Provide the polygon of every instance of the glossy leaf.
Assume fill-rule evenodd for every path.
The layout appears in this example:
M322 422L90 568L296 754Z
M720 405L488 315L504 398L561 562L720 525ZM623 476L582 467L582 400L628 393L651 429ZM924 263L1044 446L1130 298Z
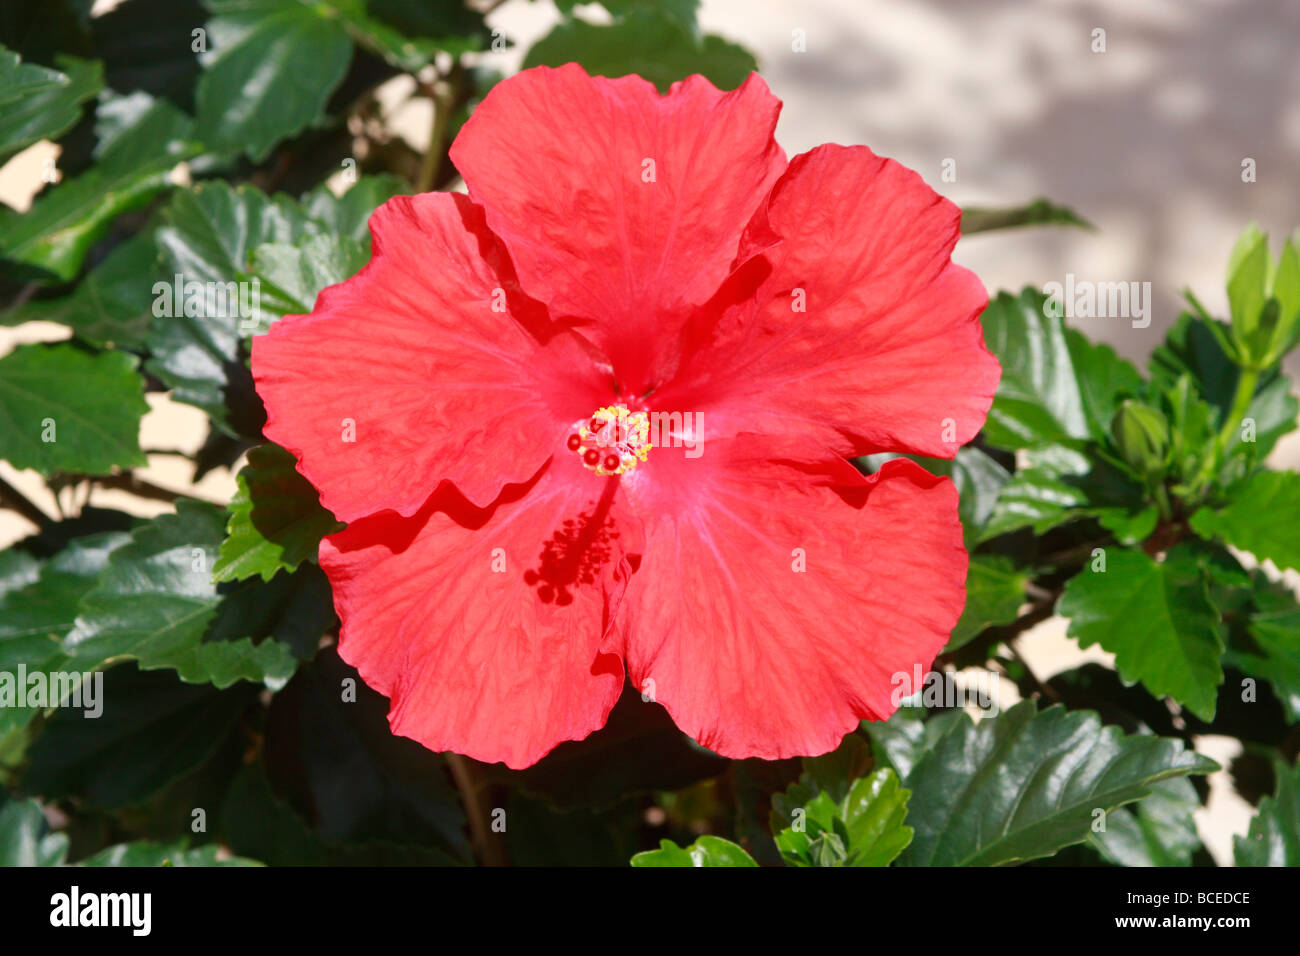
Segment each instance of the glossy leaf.
M661 840L659 849L636 854L631 861L632 867L757 867L756 863L743 848L725 839L708 835L699 837L693 844L683 848L670 840Z
M361 269L369 259L368 251L358 242L349 238L330 235L309 236L298 246L280 243L263 244L254 252L252 269L261 283L262 305L260 321L251 334L261 334L270 323L286 314L305 314L311 312L320 291L332 285L345 281Z
M1193 815L1201 805L1195 789L1187 778L1172 778L1152 785L1151 794L1132 806L1117 809L1106 814L1104 831L1093 830L1089 835L1089 841L1105 858L1118 865L1132 867L1186 867L1191 865L1193 855L1201 846Z
M945 734L924 753L902 782L912 792L907 819L916 836L899 861L901 865L974 866L1014 863L1051 855L1061 848L1087 839L1096 810L1108 811L1146 796L1152 785L1164 779L1217 770L1215 762L1184 749L1181 741L1142 735L1125 736L1117 727L1104 727L1096 713L1054 707L1039 713L1031 700L974 725L964 714L952 720Z
M134 530L130 543L114 551L94 590L86 595L73 632L64 640L63 649L79 666L89 670L107 661L133 657L144 669L173 668L187 682L208 682L222 688L241 680L281 687L294 671L304 650L295 648L296 628L312 628L311 617L297 617L304 611L284 594L284 585L249 582L222 591L213 583L211 567L223 537L225 514L211 505L181 500L174 515L164 514Z
M910 844L913 830L904 824L910 793L899 786L898 778L892 769L885 768L854 781L843 801L836 803L824 789L796 812L794 823L774 836L786 862L796 866L815 866L832 865L862 867L886 867Z
M0 593L0 674L18 675L20 664L28 676L37 672L45 674L49 688L52 674L67 671L70 660L61 648L62 639L73 629L80 600L93 586L106 565L111 552L128 541L130 536L121 532L105 532L76 539L50 559L38 565L33 563L36 574L21 585ZM0 691L0 736L27 724L42 708L6 701ZM14 565L25 552L5 551L6 563Z
M241 340L258 327L259 316L242 314L241 291L251 307L251 286L241 290L235 284L252 270L254 249L267 242L292 242L320 230L291 200L284 196L269 197L250 187L235 189L221 181L176 194L163 212L157 239L163 262L162 275L179 276L186 285L181 309L153 319L147 341L153 355L146 367L173 389L173 398L205 410L219 427L232 431L238 418L261 414L241 352ZM256 405L256 413L228 405L235 399ZM190 308L189 288L198 289L198 302Z
M336 12L322 4L306 4L293 0L206 0L213 17L207 22L210 50L200 58L204 69L196 93L198 130L204 141L219 150L241 151L255 161L263 160L277 142L323 120L326 101L345 75L352 53L352 43Z

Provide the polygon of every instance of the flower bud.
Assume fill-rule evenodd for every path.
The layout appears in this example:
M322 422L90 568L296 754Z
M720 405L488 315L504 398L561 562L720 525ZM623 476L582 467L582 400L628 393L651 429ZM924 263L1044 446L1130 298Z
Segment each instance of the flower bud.
M1160 411L1131 400L1122 403L1112 422L1112 435L1117 449L1124 460L1139 473L1146 477L1161 474L1167 463L1169 448L1169 430L1166 418Z

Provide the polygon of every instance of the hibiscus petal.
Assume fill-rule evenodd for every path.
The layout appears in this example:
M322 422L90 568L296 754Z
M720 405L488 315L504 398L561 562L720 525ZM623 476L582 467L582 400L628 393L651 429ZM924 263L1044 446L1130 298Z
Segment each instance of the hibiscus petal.
M629 569L624 557L624 542L638 540L635 524L617 514L616 483L584 470L574 456L561 456L528 485L511 485L489 509L476 509L445 485L415 515L407 518L388 512L358 521L321 543L320 562L329 576L342 626L338 652L370 686L391 698L390 724L394 733L413 738L433 751L451 751L517 768L533 764L561 741L581 739L603 725L624 684L621 658L601 649L602 638L615 613Z
M482 210L465 197L446 193L393 198L372 215L373 259L356 277L322 292L311 316L287 316L252 343L252 366L257 388L269 411L265 434L300 457L300 471L320 490L323 504L344 521L389 508L407 516L420 508L441 479L449 479L475 504L489 504L506 483L526 480L562 444L569 426L608 400L611 390L569 333L552 333L543 308L520 293L507 258L486 226Z
M625 394L640 394L675 360L673 327L680 327L691 308L707 301L730 270L744 229L785 164L785 155L772 137L781 104L755 73L738 90L723 93L701 76L691 76L661 97L645 79L590 77L577 64L530 69L493 89L465 125L450 152L474 199L487 207L489 224L510 250L524 288L550 305L553 314L580 317L594 325L593 337L610 357Z
M661 407L705 412L711 434L724 435L749 430L808 438L808 449L831 447L845 456L892 450L950 458L982 428L1001 370L984 345L978 317L987 303L987 292L974 274L949 261L959 233L960 209L931 190L916 173L863 147L823 146L794 158L754 225L756 234L774 230L782 239L735 272L692 330L694 349L673 382L654 399Z
M862 719L885 719L897 708L895 675L929 665L945 643L962 610L967 566L954 486L906 460L889 461L877 474L865 479L847 465L814 468L744 459L727 443L713 443L702 458L656 472L632 498L642 506L657 505L661 516L646 524L646 553L625 597L625 658L634 684L666 707L679 727L704 746L727 757L772 759L828 752ZM684 482L697 485L689 507L664 507L685 493Z

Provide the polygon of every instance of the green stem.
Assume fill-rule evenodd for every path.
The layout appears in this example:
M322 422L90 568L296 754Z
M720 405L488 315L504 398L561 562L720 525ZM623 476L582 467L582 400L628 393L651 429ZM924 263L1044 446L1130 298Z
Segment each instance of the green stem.
M1220 431L1216 437L1211 455L1207 456L1193 484L1198 493L1207 483L1221 465L1228 447L1233 439L1253 400L1260 376L1259 369L1241 367L1237 386L1231 406Z
M443 155L446 149L445 140L462 83L463 71L458 61L452 67L447 76L434 84L433 106L434 113L428 149L423 157L416 184L416 192L423 193L433 189L437 181Z
M469 758L447 751L444 756L461 797L470 831L472 847L479 863L486 866L501 866L507 864L502 840L495 837L491 829L491 817L492 809L488 804L485 784L479 777L475 762Z
M1152 487L1160 515L1161 521L1169 521L1172 517L1172 507L1165 487L1162 479L1157 479Z
M1231 408L1227 419L1218 436L1216 450L1220 455L1225 451L1245 416L1254 397L1260 374L1258 370L1251 368L1242 368Z

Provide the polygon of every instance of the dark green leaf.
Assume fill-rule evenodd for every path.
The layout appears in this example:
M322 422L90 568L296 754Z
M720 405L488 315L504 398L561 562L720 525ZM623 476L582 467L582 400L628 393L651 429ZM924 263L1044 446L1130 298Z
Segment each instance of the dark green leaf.
M1114 416L1126 397L1138 396L1144 391L1145 383L1135 367L1116 353L1108 344L1093 343L1076 330L1067 329L1066 338L1074 367L1076 371L1082 404L1092 437L1100 440L1110 433Z
M1234 836L1234 853L1236 866L1300 866L1300 765L1288 766L1279 760L1275 762L1276 790L1273 796L1263 798L1246 836Z
M71 280L76 275L92 245L105 234L112 222L122 213L140 207L169 186L168 174L176 164L194 153L195 145L189 142L192 121L168 102L152 100L141 92L128 98L109 99L100 106L100 111L119 109L96 150L96 164L82 176L57 184L39 196L29 212L20 215L9 210L0 215L0 257L10 261L5 270L20 278Z
M336 196L324 183L302 197L302 207L306 214L322 226L328 234L341 239L352 239L369 249L370 237L368 225L371 214L382 204L393 197L411 193L410 185L396 176L383 174L362 177L340 196Z
M333 650L325 651L274 698L266 723L268 775L277 781L291 781L290 800L314 826L316 834L327 843L354 844L387 840L432 848L464 861L471 856L465 834L465 817L444 758L413 741L393 734L388 724L389 700L365 686L356 671L344 664Z
M993 555L976 555L971 557L966 586L967 595L965 609L944 650L951 651L964 645L990 626L1009 623L1016 619L1020 607L1025 601L1025 588L1031 576L1028 570L1018 567L1008 557Z
M1120 808L1107 814L1105 831L1094 831L1089 834L1089 842L1107 859L1118 865L1132 867L1190 867L1193 855L1201 846L1193 815L1201 805L1193 785L1186 778L1172 778L1152 785L1151 794L1132 807Z
M597 0L615 18L622 17L633 11L640 9L653 9L665 17L673 20L685 30L693 34L698 34L698 26L696 21L700 0ZM564 15L572 15L575 6L585 0L556 0L556 5Z
M17 676L21 664L29 678L36 672L44 673L47 689L57 686L54 675L67 671L69 662L61 647L62 639L73 629L79 603L106 565L110 553L130 539L126 533L106 532L78 538L39 567L38 575L25 584L0 593L0 736L25 725L43 708L36 706L18 706L18 702L6 700L2 685L6 674ZM5 557L24 554L10 550ZM48 700L52 707L60 701Z
M1184 749L1181 741L1142 735L1125 736L1117 727L1104 727L1095 713L1054 707L1038 714L1034 702L1026 701L1007 711L974 724L964 714L951 721L944 736L922 755L903 783L912 793L907 818L916 836L899 861L902 865L974 866L1013 863L1051 855L1061 848L1087 839L1096 810L1108 811L1148 795L1153 784L1172 777L1217 770L1215 762Z
M352 55L352 44L342 23L325 4L305 4L295 0L206 0L213 17L207 22L210 50L200 58L204 69L197 88L198 131L204 142L219 150L241 151L260 163L276 143L322 121L329 96L343 79Z
M867 721L861 725L872 741L872 751L881 765L892 767L902 780L906 780L916 765L929 750L950 731L952 722L962 718L959 711L950 711L927 717L923 711L913 708L900 708L886 721Z
M142 349L151 320L154 295L151 290L157 270L157 252L152 232L144 232L136 235L119 245L84 277L72 292L58 298L29 302L5 314L0 321L10 325L31 321L51 321L69 326L78 338L93 345L137 349Z
M363 0L322 0L314 5L320 15L338 19L351 38L398 69L416 73L433 62L438 52L450 48L449 52L460 52L476 48L477 44L468 38L448 38L443 41L417 36L408 36L379 19L370 15Z
M204 763L225 739L240 714L253 700L257 690L247 685L227 691L179 683L172 674L143 672L131 666L115 667L103 673L103 713L91 720L77 710L57 709L29 751L30 764L22 780L24 790L48 797L76 796L99 808L112 809L138 803Z
M1247 674L1268 681L1285 710L1290 723L1300 723L1300 607L1291 591L1283 585L1269 585L1262 573L1258 573L1253 597L1255 608L1248 620L1248 631L1254 643L1253 648L1231 647L1225 662Z
M74 125L80 116L82 103L96 94L103 86L102 64L65 57L58 62L62 71L22 62L19 55L0 46L0 165L25 147L42 139L55 139Z
M156 236L167 276L176 276L202 293L192 308L188 291L182 296L184 307L153 319L147 340L153 357L146 367L173 389L173 398L205 410L224 430L231 430L235 414L227 405L240 382L251 392L251 381L239 350L242 339L258 327L259 315L241 315L239 279L252 271L254 249L265 243L293 242L320 229L291 200L283 196L269 197L249 186L235 190L223 182L214 182L174 195L163 214L164 223ZM251 303L251 288L243 297Z
M86 22L90 17L90 4L85 0L6 0L0 7L0 43L20 52L28 60L48 65L62 52L67 51L82 56L89 55L90 47L86 33Z
M1078 380L1062 320L1045 314L1046 295L1027 287L1017 297L1002 291L990 302L981 319L987 345L1002 364L1002 378L983 434L991 444L1012 450L1059 442L1064 439L1089 437L1089 429Z
M1003 373L984 433L990 444L1011 450L1055 444L1074 439L1101 439L1109 432L1110 420L1122 396L1138 392L1142 382L1136 370L1108 346L1091 343L1077 331L1066 328L1063 320L1044 294L1032 288L1025 288L1018 297L1001 291L981 315L986 342L1002 364Z
M148 407L143 395L144 383L136 368L136 358L121 352L88 353L69 344L19 346L0 360L0 456L18 468L35 468L46 476L58 471L106 474L116 467L132 467L147 464L137 439L141 420Z
M1229 491L1230 499L1227 505L1218 509L1202 508L1192 516L1191 527L1200 536L1207 539L1219 537L1232 546L1251 553L1261 560L1271 560L1280 568L1300 569L1300 536L1297 532L1297 519L1300 515L1300 474L1293 472L1260 471Z
M430 3L426 0L366 0L366 9L373 18L389 25L407 37L437 40L439 48L453 54L484 48L488 33L482 14L463 3Z
M175 515L163 514L133 531L131 543L114 551L94 590L85 596L75 630L64 640L64 651L86 670L121 658L134 658L145 669L172 668L187 682L209 682L223 688L239 680L260 682L277 689L290 678L304 652L300 635L280 634L281 630L313 626L295 599L290 577L267 584L248 582L220 592L212 580L211 564L222 541L225 514L211 505L181 499Z
M321 538L343 528L321 505L315 488L296 471L296 458L277 446L269 444L249 451L247 464L237 477L238 489L231 503L227 533L213 571L217 581L235 581L258 575L267 581L280 570L295 570L303 561L314 560Z
M1179 546L1160 564L1137 549L1107 548L1105 570L1094 571L1091 564L1067 583L1057 611L1070 620L1068 633L1078 638L1081 647L1098 644L1115 655L1118 672L1128 681L1141 681L1156 697L1171 696L1207 721L1214 717L1218 687L1224 679L1221 664L1225 635L1218 610L1211 603L1200 566L1186 547Z
M308 236L298 245L272 243L259 246L253 255L253 270L261 284L262 305L260 322L253 334L264 332L269 324L286 314L306 314L311 312L320 291L348 279L362 268L370 258L367 250L355 240L331 235Z
M575 19L565 19L531 48L524 61L525 68L540 65L558 66L568 62L578 62L591 74L615 77L636 73L654 83L661 91L692 74L702 74L720 88L732 89L740 85L757 67L753 56L742 48L711 34L698 40L679 23L649 7L636 6L610 25L594 25Z
M1231 407L1240 372L1224 350L1222 342L1227 333L1222 323L1184 313L1169 331L1163 344L1153 352L1150 363L1150 372L1153 383L1167 391L1173 389L1181 375L1188 373L1196 384L1201 397L1216 410L1218 422L1223 422ZM1292 394L1289 381L1273 369L1260 376L1255 396L1245 415L1255 422L1255 443L1233 442L1228 447L1235 453L1253 452L1257 461L1266 457L1280 437L1295 429L1298 405Z
M139 90L167 99L193 114L194 86L200 72L195 31L202 27L205 15L198 0L128 0L96 16L90 21L95 53L103 58L108 87L123 93Z
M246 766L232 783L222 810L222 828L225 839L236 853L274 866L371 865L445 865L456 862L443 851L422 846L396 844L389 841L372 841L364 844L342 845L323 840L294 810L275 795L260 763Z
M1143 490L1126 474L1103 458L1083 453L1063 443L1023 454L1023 465L1002 488L990 516L981 533L981 541L1027 526L1038 534L1079 518L1094 517L1123 534L1149 532L1154 525Z

